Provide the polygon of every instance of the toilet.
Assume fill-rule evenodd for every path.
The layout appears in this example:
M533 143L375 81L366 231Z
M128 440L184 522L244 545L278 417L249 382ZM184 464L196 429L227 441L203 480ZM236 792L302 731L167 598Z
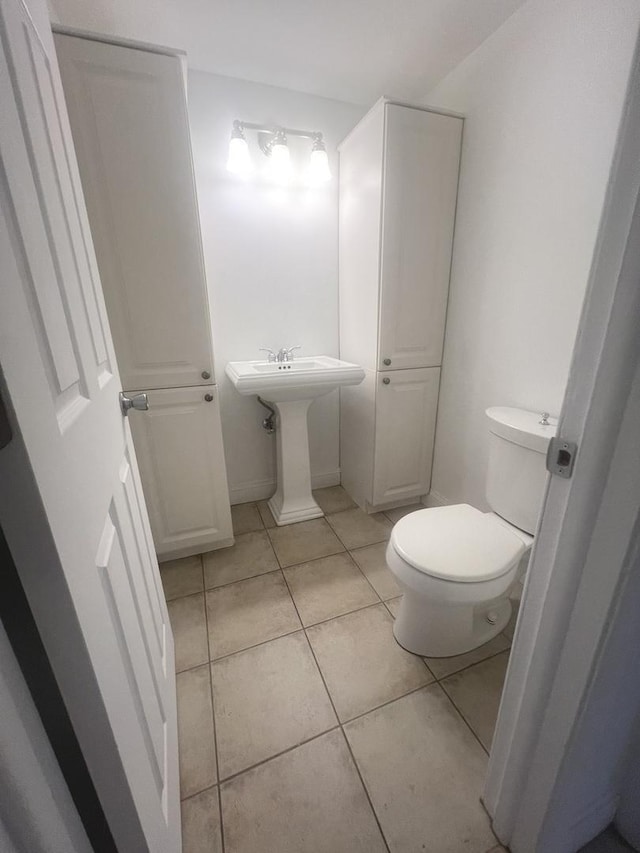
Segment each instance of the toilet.
M490 436L489 457L486 481L486 498L492 512L483 512L467 504L428 508L408 514L394 526L386 552L387 563L404 593L394 625L394 635L401 646L413 653L429 657L444 657L462 654L488 642L505 628L511 616L510 591L525 572L544 493L546 478L546 452L557 425L557 419L516 408L493 407L486 410Z

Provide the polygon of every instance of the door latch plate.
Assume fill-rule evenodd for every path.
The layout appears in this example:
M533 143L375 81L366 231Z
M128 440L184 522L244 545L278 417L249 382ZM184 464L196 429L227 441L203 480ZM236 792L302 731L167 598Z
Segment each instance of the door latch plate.
M548 447L546 465L548 471L552 474L567 479L571 477L577 452L577 444L559 437L555 437L551 439Z

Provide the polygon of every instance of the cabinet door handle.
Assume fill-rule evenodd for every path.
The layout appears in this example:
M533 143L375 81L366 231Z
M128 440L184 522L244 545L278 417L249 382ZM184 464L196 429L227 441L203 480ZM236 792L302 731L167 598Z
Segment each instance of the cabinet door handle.
M391 380L389 377L384 377L382 381L383 383L383 384L387 385L390 384Z
M390 358L384 358L383 360L383 364L387 366L390 366L392 362Z
M204 400L207 402L212 402L214 398L213 399L213 395L209 393L208 393L204 395Z
M209 371L205 370L203 370L201 374L202 379L207 380L211 378L211 374Z

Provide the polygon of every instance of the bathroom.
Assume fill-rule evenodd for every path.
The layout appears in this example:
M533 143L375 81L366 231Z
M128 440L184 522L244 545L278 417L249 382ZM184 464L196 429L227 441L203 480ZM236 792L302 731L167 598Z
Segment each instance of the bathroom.
M376 3L366 26L354 4L307 11L287 2L279 12L261 7L177 10L177 3L127 5L123 0L48 0L55 42L90 223L175 646L180 815L183 853L295 853L536 851L499 832L484 785L533 542L547 484L546 453L561 414L609 183L640 24L636 0L484 0L478 3ZM487 600L481 629L455 628L452 611L399 608L411 583L390 554L412 523L418 542L439 540L460 576L455 554L478 552L488 535L492 559L510 579ZM117 169L129 120L138 146L179 106L181 129L165 146L183 170L176 200L161 211L164 177L148 192L156 164L152 155L136 175ZM535 465L534 517L472 533L498 506L487 498L488 472L506 464L505 446L522 450L513 465ZM167 102L144 115L145 88L126 103L126 80L147 74L143 61L123 59L122 88L104 93L109 129L95 121L104 91L85 82L109 63L111 49L170 62ZM378 263L393 225L407 257L397 262L398 276L418 287L423 262L438 280L425 315L419 297L405 318L384 318L385 293L377 293ZM155 239L183 212L191 275L164 291L167 252ZM386 334L420 334L426 316L433 352L422 362L393 362L380 342ZM306 359L335 372L295 395L296 371ZM610 828L598 848L588 835L572 850L633 850ZM390 160L388 130L396 119L411 137L402 155ZM287 128L287 179L274 170L278 128ZM329 171L322 181L309 181L309 159L324 151ZM407 384L376 416L375 394L395 387L401 375ZM104 164L112 165L121 196L104 192ZM230 142L241 140L242 169L230 160ZM187 355L166 349L182 335L190 341ZM238 366L254 362L264 371L257 379ZM374 290L353 285L353 265ZM376 349L370 363L357 356L369 347ZM366 225L354 231L354 210Z

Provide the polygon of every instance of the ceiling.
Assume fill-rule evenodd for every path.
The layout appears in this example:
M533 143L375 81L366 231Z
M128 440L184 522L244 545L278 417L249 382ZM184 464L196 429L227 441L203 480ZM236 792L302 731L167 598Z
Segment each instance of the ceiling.
M409 100L424 97L432 87L493 32L526 0L315 0L133 0L50 0L55 16L64 24L98 32L184 49L193 68L351 102L368 105L383 94Z

